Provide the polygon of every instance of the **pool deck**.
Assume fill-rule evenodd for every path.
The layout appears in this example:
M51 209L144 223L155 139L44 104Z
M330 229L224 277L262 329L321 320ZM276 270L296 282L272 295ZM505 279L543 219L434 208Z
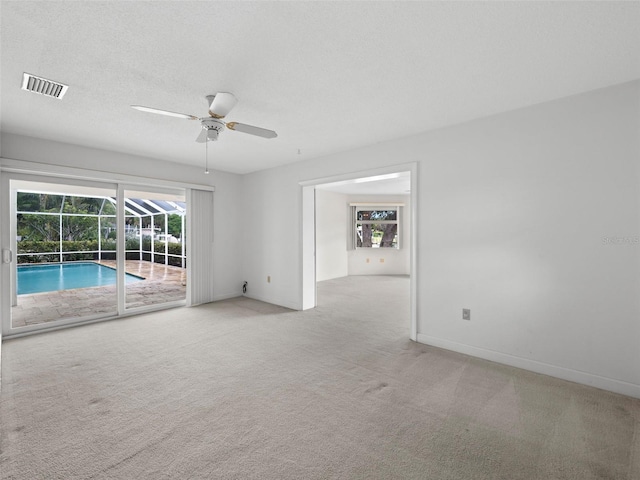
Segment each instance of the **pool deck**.
M54 322L58 320L98 314L115 314L117 310L116 301L116 285L94 287L22 295L18 295L18 305L12 307L12 326L16 328L31 325ZM186 299L186 269L143 261L125 260L125 272L143 277L146 280L126 285L126 308L133 308ZM104 260L95 262L114 268L116 263L114 260Z

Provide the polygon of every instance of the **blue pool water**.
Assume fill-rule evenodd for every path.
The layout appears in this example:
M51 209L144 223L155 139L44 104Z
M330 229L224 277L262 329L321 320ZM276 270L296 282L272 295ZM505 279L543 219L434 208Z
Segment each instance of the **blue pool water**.
M116 270L96 263L86 262L88 263L71 263L17 266L17 295L99 286L112 285L116 283ZM126 273L126 284L132 283L143 280L143 278L132 275Z

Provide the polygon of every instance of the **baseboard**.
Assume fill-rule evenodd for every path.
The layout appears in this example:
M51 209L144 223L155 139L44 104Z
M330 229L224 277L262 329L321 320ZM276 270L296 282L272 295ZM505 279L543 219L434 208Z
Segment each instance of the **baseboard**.
M423 334L417 334L418 342L495 362L570 381L633 397L640 398L640 385L630 383L622 381L537 361L456 342Z
M238 291L240 292L227 293L227 294L214 295L213 300L214 302L242 296L242 292Z
M303 309L298 304L294 304L290 302L286 301L281 301L277 299L262 297L258 295L245 294L242 296L256 300L294 310L299 311Z

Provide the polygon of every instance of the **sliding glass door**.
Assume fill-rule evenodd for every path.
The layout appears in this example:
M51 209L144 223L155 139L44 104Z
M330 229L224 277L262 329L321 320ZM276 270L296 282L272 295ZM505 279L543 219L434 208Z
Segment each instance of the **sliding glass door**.
M116 267L102 264L103 259L116 258L116 185L54 180L32 176L15 175L9 180L10 202L9 242L11 252L9 329L12 333L35 330L116 315L118 311Z
M177 189L154 189L76 180L64 180L33 175L2 173L2 224L0 231L2 243L1 310L3 335L12 335L118 316L131 311L143 311L185 304L187 275L186 226L186 205L184 191Z

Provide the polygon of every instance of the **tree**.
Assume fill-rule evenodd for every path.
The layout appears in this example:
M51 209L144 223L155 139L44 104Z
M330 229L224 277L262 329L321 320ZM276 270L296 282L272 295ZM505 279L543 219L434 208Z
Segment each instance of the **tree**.
M95 240L98 236L98 221L97 217L73 216L68 217L63 217L62 228L62 238L69 241L90 240Z
M22 212L46 212L59 213L62 204L63 196L43 193L39 193L17 192L17 211Z
M60 239L59 222L59 217L55 215L18 214L17 219L17 234L24 239L39 241L57 241Z
M97 239L98 235L98 224L97 217L93 216L82 216L82 214L97 214L100 210L102 203L102 199L95 198L75 197L66 197L63 207L64 213L75 214L72 216L63 216L61 236L65 240L71 241L78 240L90 240Z
M357 232L357 247L372 247L374 243L374 238L379 247L395 247L394 242L397 232L397 210L393 209L387 210L358 210L357 217L359 230ZM372 223L376 221L384 221L385 223ZM385 222L394 221L394 223L387 223Z
M177 214L168 214L168 233L178 238L183 238L182 231L182 216Z
M397 231L397 224L361 224L361 230L357 234L357 247L372 247L374 242L374 237L380 237L379 246L380 248L389 247L395 247L394 242Z
M64 240L73 241L97 239L98 234L97 227L97 216L83 216L83 214L98 214L105 199L98 198L55 195L40 193L17 192L17 212L35 212L33 214L27 213L18 213L17 218L17 234L23 238L35 241L55 241ZM75 214L70 216L63 215L61 226L59 214L61 210L65 213ZM45 215L41 213L51 213L51 215Z
M394 247L394 240L396 236L397 230L397 224L385 224L383 226L382 237L380 243L380 247Z
M372 242L373 232L371 224L361 224L361 231L357 238L357 247L372 247Z

